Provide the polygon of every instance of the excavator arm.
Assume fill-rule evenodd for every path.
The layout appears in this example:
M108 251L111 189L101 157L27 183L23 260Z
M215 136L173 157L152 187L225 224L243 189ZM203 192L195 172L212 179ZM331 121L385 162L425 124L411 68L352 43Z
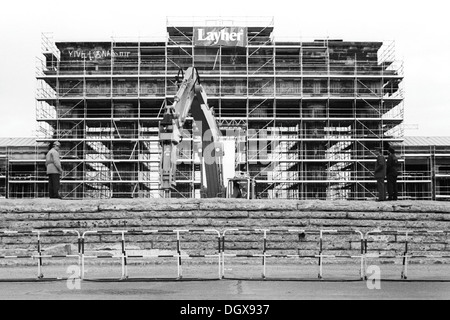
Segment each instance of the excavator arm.
M177 82L180 78L180 71L183 78L179 84L179 88L174 98L174 103L166 107L165 114L159 126L159 139L162 150L160 169L161 177L160 186L164 193L164 197L170 197L170 191L176 187L176 167L178 156L178 145L182 140L182 136L181 132L185 124L188 115L191 114L195 121L200 124L200 131L202 143L201 157L202 161L203 173L206 177L201 181L208 197L217 197L222 196L223 188L223 171L222 167L223 145L219 140L221 133L218 126L212 108L208 107L206 93L201 85L197 69L189 67L184 74L180 69L177 78ZM203 184L203 180L205 180L206 185Z

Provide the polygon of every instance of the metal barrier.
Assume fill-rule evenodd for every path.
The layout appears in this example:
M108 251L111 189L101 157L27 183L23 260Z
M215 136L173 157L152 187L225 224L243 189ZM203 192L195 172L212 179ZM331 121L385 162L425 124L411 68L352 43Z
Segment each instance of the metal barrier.
M276 234L297 234L300 239L300 235L303 235L304 238L307 235L319 235L321 232L313 230L297 229L266 229L264 233L263 254L263 272L262 277L266 279L266 264L267 258L294 258L309 259L313 259L317 258L317 255L292 254L267 254L268 248L268 241L267 236L269 233Z
M319 269L318 278L323 279L323 262L324 258L356 258L361 259L360 277L363 278L364 270L363 272L364 260L364 236L362 232L355 230L317 230L295 229L226 229L223 233L222 256L223 254L222 263L222 278L225 278L225 257L243 257L262 258L262 278L266 279L266 266L267 258L290 258L292 257L304 259L314 259L318 258L318 263ZM295 254L267 254L268 248L267 246L268 242L267 236L269 233L284 234L292 234L292 233L306 236L307 234L319 236L319 243L318 254L309 255ZM225 253L225 238L226 234L232 232L262 233L263 237L262 241L262 254L235 254ZM325 234L347 235L352 234L359 235L359 239L361 246L360 255L328 255L323 253L324 235Z
M368 259L374 258L383 259L402 259L401 279L408 279L408 264L411 259L423 258L450 259L450 254L425 254L428 252L439 252L449 244L448 239L450 231L441 230L437 231L423 230L371 230L364 233L358 230L338 230L320 229L316 230L298 229L265 229L229 228L220 233L217 229L184 229L162 230L127 230L85 231L82 235L76 230L58 230L0 231L0 236L37 236L36 249L32 254L20 255L0 255L0 259L37 259L38 271L38 278L43 279L43 259L62 258L78 258L78 264L80 268L79 279L85 279L85 259L121 259L121 279L128 279L128 263L130 259L147 258L175 258L177 265L177 279L183 278L182 260L189 258L217 258L218 264L218 279L225 279L225 259L229 257L262 258L262 279L266 278L267 258L285 258L318 259L318 278L323 280L323 267L324 259L360 259L361 266L360 271L360 279L367 279L366 271ZM126 237L137 235L159 235L162 234L176 235L176 254L132 254L133 250L126 247ZM270 254L270 240L269 235L298 235L299 244L301 236L313 235L318 238L318 249L292 249L293 245L285 250L297 250L297 254ZM42 246L42 236L47 235L77 235L77 254L57 255L46 254ZM120 244L120 254L105 255L99 254L86 254L86 238L93 235L116 235ZM361 248L352 246L352 240L350 240L350 250L358 250L360 254L327 254L325 246L327 242L327 237L332 235L341 236L356 236ZM197 244L194 249L198 251L214 250L212 253L182 253L183 235L196 233L212 234L217 242L217 250L208 237L202 243L209 246L206 249ZM255 234L259 236L251 239L245 244L253 244L254 253L249 253L248 247L237 248L237 253L230 253L225 250L228 238L234 232L242 243L242 233ZM395 241L388 242L387 248L383 247L376 252L370 253L370 249L375 250L374 245L381 242L375 238L379 236L395 236ZM429 240L426 244L431 244L434 251L422 249L412 251L411 246L418 243L422 245L422 237L433 237L433 241ZM393 250L394 254L383 254L379 251ZM441 239L436 243L436 237L446 237ZM311 254L302 254L309 251L315 251ZM375 244L369 248L369 243ZM145 237L144 242L149 241ZM193 243L199 240L195 238ZM315 241L304 243L309 244ZM397 251L402 251L398 255Z
M360 279L363 279L365 274L364 267L364 262L365 258L364 253L364 234L357 230L320 230L320 234L319 253L318 258L319 256L319 271L318 278L323 280L323 258L337 258L352 259L356 258L361 259ZM360 251L360 255L323 255L323 234L348 235L355 234L360 236L360 243L361 247Z
M450 231L436 230L384 230L373 230L365 233L364 239L364 256L365 254L364 265L365 265L364 270L368 269L367 268L367 259L370 258L397 259L402 259L402 264L401 279L407 279L408 267L408 260L416 258L422 258L426 259L435 258L450 259L450 255L437 255L409 254L409 244L411 243L409 240L411 236L416 235L446 235L450 234ZM385 255L377 253L368 253L368 240L371 235L377 235L381 236L383 235L404 236L404 249L402 254L398 255L397 254L391 255ZM368 279L365 273L364 275L364 279Z
M9 235L37 235L37 254L25 255L14 255L0 256L0 259L37 259L38 269L37 278L41 279L44 277L42 269L43 269L43 259L62 258L78 258L78 263L80 264L81 237L79 232L75 230L41 230L19 231L0 231L0 234ZM50 234L54 235L61 234L73 234L77 235L77 246L78 252L77 254L57 255L49 255L43 254L43 251L41 237L44 234ZM81 273L79 276L81 277Z
M263 248L263 253L261 254L229 254L225 253L225 237L227 233L236 232L258 233L263 232L264 236L264 239L266 239L266 234L267 230L265 229L253 229L239 228L235 228L233 229L227 229L223 231L222 236L222 244L221 248L222 252L221 251L222 257L222 267L221 274L220 278L224 279L225 273L225 257L243 257L247 258L254 257L262 257L263 269L264 267L262 275L264 279L265 276L265 248ZM266 240L264 240L264 247L266 243Z
M182 279L182 258L201 258L218 257L219 279L220 277L221 255L220 242L220 232L214 229L177 229L175 230L133 230L125 231L127 230L107 231L87 231L83 233L81 243L82 243L81 258L81 278L84 279L85 269L85 258L95 258L99 259L106 258L110 259L113 258L120 258L122 269L121 279L125 279L128 278L128 260L138 258L176 258L177 264L177 279ZM176 234L176 254L142 254L138 255L128 254L125 243L125 234L129 235L144 234ZM89 234L121 234L121 254L108 256L100 255L85 256L85 236ZM212 233L217 234L218 250L217 254L182 254L181 249L181 233Z
M109 259L120 258L122 262L122 274L121 279L124 279L126 274L125 267L126 254L125 251L125 243L124 234L128 231L118 230L112 231L86 231L82 234L81 241L81 274L80 278L83 279L85 278L85 258L105 259ZM110 255L112 256L106 255L85 255L85 243L86 235L90 234L103 235L114 235L121 234L122 254L120 255Z
M177 254L171 255L155 255L151 254L143 255L128 255L127 253L127 258L169 258L171 257L176 258L177 264L177 279L181 279L183 277L182 262L182 258L206 258L217 257L218 261L218 273L220 278L221 253L220 244L220 232L214 229L176 229L174 230L152 230L132 231L129 233L144 234L176 234L176 248ZM213 254L182 254L182 242L181 235L186 233L211 233L217 235L217 239L218 247L217 253Z

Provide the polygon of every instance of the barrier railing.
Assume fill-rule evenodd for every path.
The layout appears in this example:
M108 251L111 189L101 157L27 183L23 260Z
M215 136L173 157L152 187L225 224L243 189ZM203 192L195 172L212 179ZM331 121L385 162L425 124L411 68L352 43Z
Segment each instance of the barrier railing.
M298 239L307 237L307 235L317 236L321 233L317 230L293 229L266 229L264 235L264 241L263 246L264 250L263 273L263 278L266 278L266 266L267 266L266 262L268 258L290 258L311 259L315 259L319 256L316 254L308 254L300 253L299 247L296 254L267 254L267 252L272 249L269 246L269 240L268 235L278 235L282 234L291 236L297 234ZM300 251L309 251L304 248ZM298 242L301 243L300 239Z
M218 246L217 247L217 251L216 253L208 254L190 254L186 255L186 257L193 258L210 258L217 257L218 261L218 277L220 280L221 274L221 269L220 271L221 265L222 254L221 251L221 235L219 231L215 229L189 229L185 230L178 230L177 239L179 239L180 232L181 233L206 233L206 234L210 233L218 236L215 240ZM177 240L179 244L178 247L180 257L179 261L180 269L179 279L180 278L182 277L181 270L181 257L183 257L183 255L181 255L181 241Z
M408 275L408 263L410 259L420 258L427 259L450 259L450 254L445 255L439 254L440 255L432 254L413 254L411 248L412 243L411 238L413 236L422 236L441 235L446 237L443 243L444 247L448 244L447 239L450 231L438 230L372 230L365 233L364 238L364 270L367 270L367 260L371 258L384 259L402 259L402 264L401 279L407 279ZM404 244L403 251L401 254L391 254L369 253L368 250L368 241L371 237L372 243L381 242L374 238L376 236L395 236L395 243ZM403 243L397 237L404 237ZM367 279L365 273L363 279ZM423 244L423 240L419 242ZM388 240L383 242L389 242ZM426 251L425 249L420 251Z
M40 279L44 278L43 269L43 259L66 258L77 258L79 259L78 263L81 263L80 257L81 244L81 240L80 233L75 230L70 229L68 230L38 230L16 231L11 231L7 230L3 231L0 231L0 235L7 236L36 236L36 250L37 254L19 255L0 255L0 259L37 259L38 272L37 273L37 278ZM45 234L50 235L60 235L73 234L77 236L77 254L69 254L63 255L59 254L55 255L43 254L45 250L42 245L41 237Z
M321 279L323 278L323 262L324 258L333 258L354 259L361 259L360 279L363 279L365 274L364 269L364 235L361 231L355 230L320 230L319 257L319 273L318 278ZM324 249L323 246L324 242L323 238L325 234L344 235L359 235L360 244L361 246L359 255L350 254L326 255L323 254Z
M356 258L361 260L360 278L363 279L364 273L364 234L357 230L317 230L295 229L247 229L227 229L223 232L222 241L222 278L225 278L225 257L239 257L262 258L262 278L266 279L266 274L267 258L289 258L312 259L318 259L318 265L319 271L318 276L319 280L323 278L323 262L325 258L339 258L352 259ZM314 235L319 237L318 242L319 246L317 254L272 254L268 253L268 236L270 233L281 234L297 234L306 237L306 235ZM246 254L226 253L225 248L225 237L227 233L230 234L231 232L246 233L262 233L262 242L261 253L251 254ZM338 255L324 254L324 234L345 235L358 235L361 247L358 255L350 254L340 254Z
M221 255L220 242L221 237L220 232L214 229L176 229L174 230L131 230L95 231L88 231L84 232L81 238L82 247L81 252L81 279L84 279L85 271L85 258L112 259L116 258L121 259L121 263L122 271L120 279L128 279L128 259L147 258L176 258L177 264L177 279L182 279L182 258L206 258L217 257L218 261L218 273L220 278ZM176 254L153 254L149 253L141 254L128 254L125 241L125 234L127 235L176 234ZM181 235L188 233L211 233L217 235L217 240L218 246L217 253L209 254L190 254L182 253L182 246ZM103 235L121 235L121 254L117 255L86 255L85 252L86 235L90 234Z
M109 259L120 258L121 260L122 270L121 279L124 279L126 274L125 266L126 260L125 243L124 234L128 231L119 230L115 230L111 231L107 230L102 231L93 231L86 231L82 234L81 239L81 267L80 278L85 279L85 258L92 259ZM104 255L96 254L86 255L85 251L86 235L95 235L121 235L122 254L118 255Z
M318 278L323 280L323 267L325 259L360 259L360 280L367 279L366 271L368 259L401 259L402 263L401 279L408 279L408 263L413 259L450 259L450 253L439 253L448 249L450 230L371 230L364 233L358 230L302 229L229 228L221 232L215 229L180 229L158 230L89 230L81 234L76 230L58 230L0 231L0 237L38 237L26 244L35 246L30 254L10 254L0 255L0 259L37 259L38 279L43 279L43 260L55 258L78 258L79 278L85 279L85 259L120 259L122 280L128 278L128 267L130 259L161 258L175 258L177 268L177 279L183 279L182 259L194 258L215 258L218 263L218 279L225 279L225 266L226 258L260 258L262 267L261 275L263 279L267 279L267 259L272 258L285 258L318 259ZM42 239L46 236L69 236L76 236L77 252L73 254L46 254ZM172 254L164 254L154 253L150 250L138 250L145 252L137 254L125 244L130 236L144 236L140 242L146 244L156 242L172 242L174 246ZM99 249L86 251L87 240L94 235L101 237L112 235L114 239L110 243L120 243L120 248L111 254L101 254ZM177 237L162 240L147 238L152 235L173 235ZM102 239L98 243L105 243L105 238ZM285 247L277 247L281 242ZM240 247L238 243L246 243ZM76 240L72 238L71 245ZM2 243L9 243L3 239ZM16 249L16 251L29 249ZM332 244L329 249L327 244ZM276 253L270 252L277 249ZM237 238L233 241L233 235Z
M176 234L176 254L171 255L165 254L149 254L131 255L127 254L127 258L131 259L134 258L176 258L177 264L177 279L181 279L183 276L182 259L189 258L208 258L217 257L218 261L218 273L220 278L221 253L220 248L220 232L214 229L176 229L174 230L154 230L132 231L130 233L140 234L138 233L147 234ZM196 233L201 233L217 235L217 240L218 246L217 253L207 254L192 254L182 252L182 235L187 233L191 234Z
M246 253L247 254L235 253L230 254L225 252L225 244L226 234L235 233L243 233L241 232L256 234L263 232L264 238L266 240L266 235L267 229L257 229L235 228L232 229L228 229L224 230L221 237L222 241L222 247L221 245L222 255L222 263L221 278L223 279L225 276L225 257L253 258L258 257L262 257L263 270L262 277L265 278L265 248L261 248L263 253L250 254ZM266 242L264 239L264 246ZM243 250L246 251L248 250Z

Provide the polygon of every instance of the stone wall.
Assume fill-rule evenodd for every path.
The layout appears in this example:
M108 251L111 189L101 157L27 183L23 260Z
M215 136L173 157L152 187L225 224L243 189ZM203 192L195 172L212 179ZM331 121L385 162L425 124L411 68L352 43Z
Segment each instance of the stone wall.
M43 199L30 200L0 200L0 231L61 230L77 230L81 234L86 231L101 230L101 234L87 234L85 241L85 252L100 252L104 254L121 253L121 234L109 234L103 231L164 230L169 232L150 233L130 232L124 235L128 254L157 253L177 253L177 234L172 230L197 230L197 232L180 232L181 251L187 254L207 254L217 252L219 239L214 230L221 234L228 229L252 229L248 231L226 231L225 240L226 253L247 254L262 254L264 245L264 232L253 229L269 229L266 233L266 254L291 254L314 255L319 253L320 230L341 230L339 234L324 232L322 246L324 254L341 255L358 255L361 250L361 238L357 230L363 233L377 229L385 230L450 231L450 202L404 201L393 202L252 200L234 199L126 199L67 201ZM450 244L446 233L424 233L409 236L408 251L416 253L434 255L450 255ZM35 253L37 246L37 234L10 235L3 232L0 236L0 256ZM64 254L77 252L77 237L69 233L42 233L40 238L45 254ZM376 234L368 237L369 252L391 255L402 254L405 247L405 235L401 234ZM214 229L205 233L198 230ZM440 259L445 262L450 259Z

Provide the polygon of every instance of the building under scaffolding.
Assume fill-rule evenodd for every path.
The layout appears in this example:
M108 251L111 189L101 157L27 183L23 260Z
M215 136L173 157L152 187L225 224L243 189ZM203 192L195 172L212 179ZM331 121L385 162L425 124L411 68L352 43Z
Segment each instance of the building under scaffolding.
M48 149L46 144L37 142L35 138L0 138L0 198L19 198L42 197L47 197L47 179L45 164L45 155Z
M399 188L403 194L403 199L444 200L450 200L450 137L405 137L403 143L394 147L400 151L403 162L403 172L400 178L401 184Z
M375 181L372 174L375 147L403 143L403 69L402 62L395 60L393 42L361 42L325 39L278 39L273 36L273 18L235 18L228 20L189 20L167 18L167 36L160 39L115 39L99 42L53 42L48 35L43 35L42 53L37 72L37 101L38 141L45 144L56 139L62 142L61 154L64 172L62 179L62 195L71 198L160 197L159 182L160 147L158 141L158 125L167 104L172 104L177 88L175 77L179 70L194 66L199 70L201 79L226 141L234 146L234 170L247 173L256 180L256 195L262 198L314 199L365 199L375 197ZM171 193L173 197L201 197L201 163L195 146L200 142L191 120L187 124L177 166L177 190ZM39 174L33 183L42 191L46 182ZM409 197L408 188L402 188L401 197ZM43 161L38 159L36 165L43 171ZM221 37L220 42L214 40L214 32ZM413 175L416 167L412 166L408 175ZM411 182L400 177L402 185Z

